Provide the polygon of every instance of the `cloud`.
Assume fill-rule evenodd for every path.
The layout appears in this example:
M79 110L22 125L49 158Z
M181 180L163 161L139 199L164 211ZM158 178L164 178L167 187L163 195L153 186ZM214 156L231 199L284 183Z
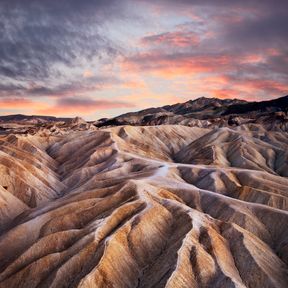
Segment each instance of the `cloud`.
M29 97L33 98L42 97L50 97L55 98L62 97L66 97L77 94L81 94L80 95L101 90L110 87L114 85L118 85L123 84L121 80L116 78L113 76L95 76L89 74L89 78L87 75L81 75L76 79L72 79L72 81L68 79L62 84L54 83L46 83L42 81L40 82L35 81L28 83L27 82L19 84L12 83L0 84L0 97Z
M90 99L90 98L71 97L69 98L62 98L58 100L57 105L60 107L85 107L90 106L88 107L93 107L93 109L107 109L120 108L135 107L131 104L126 102L119 101L99 100Z
M288 25L288 4L286 8L282 7L282 9L287 9L286 12L274 10L268 11L263 12L263 14L257 15L257 14L252 17L245 17L240 23L236 23L222 27L223 31L223 39L232 47L236 49L239 44L242 49L255 50L261 50L264 48L271 47L271 48L275 47L279 49L281 48L287 51L286 47L288 43L288 31L286 28Z
M168 0L153 1L147 0L142 0L151 5L156 5L162 9L162 15L171 10L183 15L191 15L191 20L193 20L193 15L197 15L204 25L217 32L217 39L215 39L213 48L218 49L221 47L218 45L227 46L237 50L248 49L262 49L268 47L274 46L285 49L288 43L288 31L286 27L288 26L288 2L280 0L273 1L269 0L257 1L259 0L246 0L242 1L238 0L233 1L225 0L220 0L216 1L212 0L205 1L197 0L182 0L178 1Z
M184 15L191 20L177 26L172 31L149 35L141 39L145 48L125 58L123 62L123 70L154 77L161 80L170 79L171 83L182 78L188 83L182 87L189 87L188 91L183 89L183 94L187 95L190 90L198 92L200 96L209 92L214 96L223 97L243 97L251 99L255 97L270 98L288 93L288 29L288 3L276 0L277 3L268 0L260 1L200 1L196 0L164 1L154 2L147 0L143 2L160 7L158 17L164 16L169 11L173 11L177 15ZM213 79L219 78L227 79L228 82L213 83ZM192 33L198 37L198 42L188 40ZM183 45L179 45L178 38L183 39Z
M275 1L267 0L261 0L263 1L255 0L236 0L232 1L228 0L208 0L204 1L200 0L179 0L176 2L173 0L160 0L156 1L150 0L140 0L146 3L151 3L155 5L171 5L169 8L170 10L172 6L176 11L178 7L179 9L179 5L186 5L185 8L195 6L209 7L223 9L223 7L229 8L232 7L236 8L239 7L246 7L250 9L253 8L278 9L274 6L281 7L287 7L288 5L281 0L273 0ZM280 9L282 8L277 8Z
M189 74L195 74L207 72L212 72L216 70L221 71L229 71L232 67L232 69L237 62L234 56L228 54L222 53L216 54L218 53L205 54L173 52L168 54L160 51L153 51L149 53L138 54L124 60L123 64L126 69L134 71L143 72L148 71L153 73L164 77L175 76L179 76Z
M173 50L168 50L164 53L153 49L150 53L140 53L124 60L123 69L132 73L144 74L156 77L160 81L170 79L170 83L177 83L181 78L181 88L177 93L186 94L190 89L194 93L198 92L198 96L203 94L223 98L233 98L238 97L250 100L258 97L269 98L287 94L288 90L288 75L286 72L286 65L285 55L279 54L281 52L274 50L259 54L254 54L245 53L239 54L217 53L207 51L207 54L199 52L173 52ZM182 84L186 81L187 85ZM172 85L167 82L167 85Z
M33 101L29 99L25 98L0 98L0 104L1 110L9 109L18 110L27 110L31 111L34 109L43 109L47 108L47 104L42 102L37 101Z
M49 90L54 85L60 86L75 82L80 75L91 66L99 67L108 59L112 60L118 53L118 48L109 37L104 33L102 28L105 22L117 16L121 8L117 1L85 0L81 1L69 0L58 1L14 0L9 1L3 0L0 4L0 83L15 82L19 86L26 86L32 82Z
M165 46L180 47L190 47L193 45L198 45L200 41L200 37L195 33L191 31L187 32L181 31L175 31L173 32L168 32L144 37L141 39L141 43L145 45Z
M91 98L75 97L68 97L64 98L59 98L54 106L47 107L47 108L36 111L41 114L50 115L88 115L92 113L96 112L100 110L117 109L124 108L134 108L135 106L128 102L123 101L103 100L96 100Z

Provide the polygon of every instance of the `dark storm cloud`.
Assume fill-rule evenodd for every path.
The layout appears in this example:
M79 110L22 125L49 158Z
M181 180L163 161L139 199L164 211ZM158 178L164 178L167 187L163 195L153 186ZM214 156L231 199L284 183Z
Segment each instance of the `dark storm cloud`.
M225 7L249 7L247 8L256 7L264 7L278 9L278 8L276 7L287 7L288 5L285 1L281 0L232 0L234 1L228 0L204 0L206 1L200 0L180 0L176 1L172 0L159 0L155 1L151 0L139 0L143 2L150 3L148 2L158 5L171 5L175 8L179 7L179 5L185 5L192 6L190 5L203 6L212 6L216 9L219 5L220 6L222 10L223 6ZM281 11L283 9L279 8Z
M108 77L95 76L85 79L73 79L73 81L67 79L64 84L56 85L50 87L44 83L43 85L35 84L28 85L2 84L0 82L0 97L10 97L27 96L35 98L39 96L64 97L75 94L79 94L86 93L90 91L95 91L100 90L107 85L114 85L122 83L118 79L112 76Z
M233 15L233 12L242 13L244 16L242 20L228 23L227 22L219 23L222 29L228 45L252 46L259 48L270 45L288 45L288 1L278 0L209 0L205 1L199 0L181 0L177 1L169 0L161 0L157 1L143 0L145 2L160 6L163 10L172 8L173 6L174 11L180 10L189 11L190 8L199 13L199 16L204 15L206 10L206 21L210 22L214 18L222 14ZM222 45L226 45L225 41Z
M117 50L107 36L99 32L103 22L110 17L115 17L120 10L119 1L100 1L86 0L78 1L74 0L54 1L43 0L39 1L33 0L22 1L18 0L0 0L0 80L8 82L9 78L27 83L27 81L44 81L57 79L65 74L63 70L79 66L85 61L89 62L95 60L100 59L106 56L112 57L117 54ZM13 89L13 83L9 89Z
M224 36L235 45L239 45L243 46L247 48L256 48L260 49L268 46L281 47L288 50L284 45L288 45L288 12L282 13L279 12L261 16L253 19L247 19L241 23L236 24L226 27Z
M44 95L48 96L59 95L59 96L68 94L71 92L79 93L83 92L99 90L106 85L112 85L122 83L118 79L112 76L107 77L101 76L90 76L92 77L81 79L74 79L71 81L67 80L65 84L57 85L52 88L50 87L33 85L26 90L31 96L36 95Z

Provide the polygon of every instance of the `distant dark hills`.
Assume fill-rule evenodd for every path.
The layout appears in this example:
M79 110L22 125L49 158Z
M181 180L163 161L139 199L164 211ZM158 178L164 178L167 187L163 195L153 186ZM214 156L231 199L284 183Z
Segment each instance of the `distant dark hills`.
M0 122L19 122L32 123L34 124L39 123L54 122L63 121L67 121L71 119L72 118L60 118L52 116L48 116L32 115L15 114L13 115L0 116Z
M151 108L135 112L128 113L109 119L100 119L95 125L99 127L107 126L128 125L141 125L145 126L150 125L179 124L189 126L208 127L212 125L222 126L223 125L235 125L249 122L250 123L255 123L261 118L266 117L266 123L271 118L272 119L282 117L286 122L286 118L288 106L288 95L280 98L268 101L256 102L252 102L236 99L228 99L208 98L202 97L195 100L190 100L184 103L180 103L172 105L168 105L156 108Z
M226 108L226 111L222 114L224 115L237 114L243 114L251 112L275 112L280 111L287 112L288 106L288 95L286 96L275 99L267 101L255 102L249 102L238 104L234 103Z

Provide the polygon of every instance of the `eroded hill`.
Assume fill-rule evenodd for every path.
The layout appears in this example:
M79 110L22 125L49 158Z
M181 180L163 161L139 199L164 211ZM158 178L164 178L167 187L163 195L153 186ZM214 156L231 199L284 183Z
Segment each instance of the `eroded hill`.
M147 127L122 126L96 130L81 121L71 121L70 124L52 125L22 134L9 133L0 137L0 213L1 217L0 256L0 287L174 287L287 287L288 283L288 178L287 155L288 133L266 128L262 124L244 125L236 127L205 128L170 125Z

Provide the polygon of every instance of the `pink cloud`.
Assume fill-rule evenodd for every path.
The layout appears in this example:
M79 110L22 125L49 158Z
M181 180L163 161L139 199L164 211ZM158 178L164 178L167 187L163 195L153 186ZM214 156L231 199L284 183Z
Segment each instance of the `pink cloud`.
M188 53L166 54L161 53L161 51L152 51L154 52L139 54L133 57L125 59L122 64L122 68L129 71L138 71L139 73L146 72L152 73L159 76L169 78L175 76L180 76L182 75L215 72L216 70L221 71L227 71L232 69L235 65L235 56L222 54L218 55L192 55Z
M48 104L41 102L37 101L33 101L29 99L25 98L10 98L4 97L6 98L0 98L0 105L1 109L8 109L23 110L27 109L31 110L40 108L42 109L48 106L46 105Z
M200 38L196 33L189 31L190 32L180 31L175 31L173 32L167 32L165 33L148 36L145 37L141 39L141 43L145 46L149 46L151 45L158 46L162 45L176 47L188 47L198 45L200 42Z
M51 106L44 109L38 110L38 113L42 114L51 115L88 115L94 112L101 110L106 110L124 108L132 108L136 106L131 103L123 101L103 100L95 100L90 98L76 97L68 97L66 98L62 98L58 100L54 106Z

